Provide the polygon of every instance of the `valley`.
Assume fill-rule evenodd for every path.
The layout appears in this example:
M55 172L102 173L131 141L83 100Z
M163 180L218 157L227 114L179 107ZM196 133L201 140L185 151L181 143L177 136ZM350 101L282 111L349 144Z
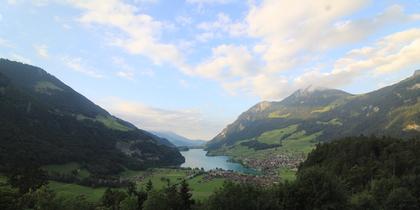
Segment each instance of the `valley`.
M105 205L121 205L125 202L134 202L136 208L149 205L152 210L163 202L167 205L186 205L171 202L196 202L197 209L207 205L217 205L232 197L223 194L236 196L257 194L267 200L282 202L270 197L271 191L280 194L287 191L306 193L307 187L295 188L309 180L327 177L341 177L339 181L323 180L327 184L336 185L338 190L346 190L340 182L351 183L358 187L354 191L360 193L367 181L360 178L356 173L372 175L370 185L390 177L390 170L400 171L400 182L405 183L406 179L418 179L404 174L417 173L415 166L406 162L419 160L412 149L419 146L414 139L419 136L420 75L417 71L413 76L394 84L369 93L354 95L339 90L309 87L297 91L281 101L260 102L243 113L209 142L188 139L172 132L149 132L138 128L132 124L114 116L75 91L42 69L12 61L0 59L0 111L3 117L0 121L0 194L7 198L15 196L28 196L35 202L42 202L37 198L45 196L54 197L56 204L72 206L79 201L91 207ZM378 168L384 168L378 171L372 169L352 154L358 152ZM407 171L390 163L391 159L407 168L414 168ZM341 157L340 149L346 152L342 160L331 159L331 155ZM16 204L30 206L24 199L17 198ZM70 98L72 103L64 103L62 98ZM343 163L353 159L357 161L349 165ZM341 160L341 166L329 165ZM354 194L351 198L356 200L360 194ZM330 168L330 171L322 171L321 167ZM332 192L336 193L346 199L348 195ZM353 205L362 205L358 199ZM368 192L375 196L377 191ZM296 196L288 199L294 202ZM353 157L347 160L345 155ZM346 202L342 199L338 205ZM374 136L385 136L380 139ZM378 200L382 206L384 201Z

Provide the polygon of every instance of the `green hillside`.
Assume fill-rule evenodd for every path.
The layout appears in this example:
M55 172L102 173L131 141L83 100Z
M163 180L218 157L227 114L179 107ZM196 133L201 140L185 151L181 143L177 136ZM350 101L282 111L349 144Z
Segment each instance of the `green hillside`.
M126 168L138 169L158 165L176 165L181 163L185 160L176 149L170 146L163 145L161 139L145 131L139 129L127 122L113 116L42 69L32 66L6 60L0 58L0 120L0 169L4 170L23 164L34 164L39 165L62 164L73 162L80 164L83 168L93 173L103 174L116 173Z
M283 164L289 167L296 166L294 162L304 160L299 158L312 150L317 143L329 141L347 136L372 135L380 136L384 135L407 139L420 135L420 77L418 73L398 83L366 94L354 95L338 90L326 89L310 87L306 89L297 91L280 102L261 102L240 115L236 121L229 125L206 145L210 155L223 154L232 155L235 160L257 167L261 160L272 161L277 156L285 155L290 162ZM253 164L256 160L260 161Z

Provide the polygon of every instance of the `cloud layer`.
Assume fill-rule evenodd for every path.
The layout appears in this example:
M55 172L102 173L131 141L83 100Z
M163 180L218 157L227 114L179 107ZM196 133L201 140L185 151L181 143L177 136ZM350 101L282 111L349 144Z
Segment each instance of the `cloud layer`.
M108 99L98 100L100 105L104 107L112 113L121 118L129 121L140 128L148 130L159 131L174 131L189 138L196 139L202 139L206 140L210 139L219 131L223 128L224 123L212 121L205 118L202 113L196 110L191 110L187 109L183 110L171 110L152 107L137 102L124 100L119 98L106 98Z

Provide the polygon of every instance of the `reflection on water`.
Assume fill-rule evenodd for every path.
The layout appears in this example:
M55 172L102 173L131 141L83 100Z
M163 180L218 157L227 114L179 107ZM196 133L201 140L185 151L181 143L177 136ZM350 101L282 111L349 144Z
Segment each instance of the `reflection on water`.
M229 156L206 156L206 152L202 149L191 149L187 151L181 151L181 153L185 158L185 163L182 164L181 167L202 168L207 171L213 169L220 168L226 170L231 170L244 173L249 173L253 174L257 173L254 169L247 168L242 165L238 163L229 162Z

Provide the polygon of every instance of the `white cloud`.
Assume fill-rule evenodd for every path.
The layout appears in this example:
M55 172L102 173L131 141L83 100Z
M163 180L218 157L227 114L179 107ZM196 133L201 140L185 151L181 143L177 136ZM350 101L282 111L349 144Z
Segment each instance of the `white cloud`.
M326 68L314 69L305 72L292 77L287 77L282 73L264 71L249 51L245 47L241 47L230 45L223 45L213 49L213 56L197 66L194 72L200 76L218 81L229 93L235 94L239 92L253 94L258 96L265 100L278 100L288 95L298 88L304 88L310 85L332 88L337 88L344 87L352 83L358 78L365 75L371 76L396 73L402 71L411 71L420 67L420 28L415 28L404 31L395 33L379 39L372 44L361 48L351 50L344 56L336 60L331 71L326 71Z
M147 106L141 103L123 100L118 98L107 98L102 100L98 100L98 103L117 116L130 122L142 129L151 130L169 130L194 139L211 139L219 130L223 128L224 123L217 123L209 120L205 120L203 114L193 109L175 110L170 110Z
M124 78L130 80L134 80L135 75L134 70L132 67L127 64L123 58L117 57L113 57L112 60L113 64L120 69L120 70L116 72L116 75L122 78Z
M241 36L246 34L246 26L243 22L237 21L233 21L227 14L223 13L219 13L216 20L208 22L202 22L196 25L196 28L203 32L201 32L196 35L196 40L202 42L206 42L212 39L219 38L225 38L226 36L237 37Z
M251 93L267 100L279 99L289 94L295 89L305 87L311 84L320 86L341 87L349 84L356 78L375 68L374 73L398 71L418 63L414 58L417 54L418 41L404 39L405 43L398 43L397 38L386 38L371 46L359 50L370 54L363 59L350 59L347 55L337 61L332 71L326 71L325 67L300 73L296 72L285 73L286 70L299 69L302 63L309 63L316 67L323 63L329 50L362 41L382 28L392 25L417 21L419 14L405 14L404 8L398 5L389 6L382 13L366 18L356 18L349 19L348 16L355 13L367 5L367 1L361 0L349 1L341 0L335 1L323 0L314 2L309 0L295 2L270 0L265 0L258 4L252 4L245 22L247 35L258 40L247 46L223 45L214 48L212 56L199 64L194 69L194 73L200 76L218 81L229 93ZM198 36L204 40L219 36L218 31L229 31L229 24L233 23L229 17L220 13L215 21L198 24L198 28L206 32ZM403 35L414 37L418 33L412 32L407 32ZM398 53L390 53L389 48L396 49Z
M28 64L31 64L32 62L31 60L19 54L15 53L11 53L10 56L11 60L12 60Z
M62 58L61 56L61 62L67 66L69 68L74 71L79 72L86 75L90 77L99 79L105 77L95 69L91 67L86 65L82 58L78 57L63 56Z
M252 74L252 72L256 70L257 66L253 57L245 46L225 45L221 45L212 49L212 54L211 58L196 66L194 73L204 77L210 78L222 81L233 80L239 77L243 77Z
M48 58L49 56L48 51L48 47L45 45L35 45L33 46L36 52L40 57L44 58Z
M149 15L140 13L136 7L119 0L94 0L90 1L76 0L69 0L72 5L84 11L79 21L86 24L96 24L119 30L119 33L114 33L115 37L111 38L110 44L120 47L133 54L139 54L150 58L154 63L159 64L167 62L176 66L182 69L186 69L182 55L174 44L162 43L159 39L161 31L164 29L165 24L156 20Z
M115 74L118 76L122 78L128 79L129 80L133 80L135 76L135 75L133 71L119 71Z
M420 28L416 28L392 34L382 38L370 46L351 50L343 57L337 60L332 71L328 72L323 72L316 70L307 72L295 78L292 82L293 87L302 87L310 85L329 87L333 88L342 87L352 83L359 77L365 74L372 75L380 75L394 73L402 71L412 71L420 67L420 60L418 59L420 55Z
M274 72L279 71L290 70L297 64L309 58L318 56L319 54L331 49L363 40L385 26L402 23L409 21L416 20L415 15L406 15L402 7L397 5L391 6L381 13L373 17L369 17L365 19L348 19L347 17L363 8L367 5L368 1L362 0L349 1L345 0L332 1L328 0L314 1L309 0L299 1L286 1L266 0L258 5L253 5L246 18L249 35L262 41L256 45L256 52L262 54L262 58L266 63L266 70Z
M414 28L404 31L395 33L387 36L381 39L371 46L353 50L348 53L345 57L338 60L335 67L337 69L348 69L352 71L366 71L370 70L377 74L381 74L403 70L406 68L412 68L420 66L420 60L418 59L420 55L420 28Z
M136 70L125 61L126 60L120 57L114 57L113 56L112 61L115 67L119 68L119 69L116 73L117 76L130 80L134 80L137 74L143 76L151 77L155 76L155 72L152 70L147 68L142 70Z

